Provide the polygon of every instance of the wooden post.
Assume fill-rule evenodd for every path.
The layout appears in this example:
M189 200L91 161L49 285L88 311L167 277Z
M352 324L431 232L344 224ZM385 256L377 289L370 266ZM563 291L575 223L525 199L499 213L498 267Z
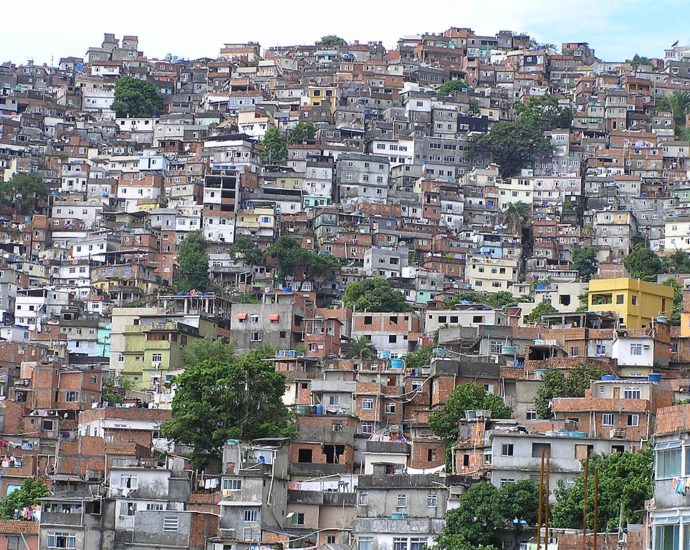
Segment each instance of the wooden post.
M585 468L583 494L583 550L586 550L588 546L587 543L587 520L588 498L588 481L589 459L588 455L585 461Z
M542 516L543 494L544 468L545 454L545 450L542 450L541 457L540 475L539 484L539 496L538 507L537 530L537 543L536 550L541 550L541 536ZM547 550L548 550L548 541L547 543Z
M599 473L597 467L594 472L594 507L593 530L593 540L594 550L597 550L597 539L598 523L599 501Z
M550 519L550 459L551 461L550 450L547 457L546 470L545 509L546 510L545 517L545 544L546 550L548 550L550 537L549 539Z

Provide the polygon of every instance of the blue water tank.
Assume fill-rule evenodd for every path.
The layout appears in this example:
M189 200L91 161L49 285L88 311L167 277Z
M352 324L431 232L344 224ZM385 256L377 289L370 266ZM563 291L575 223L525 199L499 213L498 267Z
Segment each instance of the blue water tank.
M601 376L601 380L606 381L610 381L617 380L617 376L608 374Z
M659 383L662 379L662 374L660 373L650 373L648 376L648 380L651 382Z
M325 413L325 408L323 404L317 404L316 407L316 414L319 415L324 415Z
M401 359L392 359L391 362L391 368L394 369L400 369L404 368L404 361Z
M390 352L389 350L385 350L381 352L381 356L383 359L387 359L390 358Z

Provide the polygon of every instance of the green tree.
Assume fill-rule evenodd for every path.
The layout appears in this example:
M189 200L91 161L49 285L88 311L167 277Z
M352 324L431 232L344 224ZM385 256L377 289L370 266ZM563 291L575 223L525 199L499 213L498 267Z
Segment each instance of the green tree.
M469 143L469 151L472 156L490 155L494 162L500 165L500 173L505 179L517 173L530 162L551 155L552 151L551 144L537 124L531 121L516 120L509 122L504 122L496 124L489 133L473 135Z
M470 98L469 100L468 109L470 113L475 114L480 114L481 112L481 105L479 101L475 98Z
M531 313L525 316L525 322L528 324L537 324L541 323L544 315L558 313L558 310L548 302L542 301L535 307Z
M568 107L561 107L557 97L552 95L547 95L530 98L527 104L519 103L515 104L515 110L517 114L516 121L535 126L542 130L563 129L570 128L573 117L572 110Z
M287 140L284 135L281 134L277 128L272 127L267 130L259 147L261 157L266 163L271 164L281 161L286 158L288 153Z
M235 356L236 350L236 344L232 341L221 338L216 338L206 337L201 339L195 339L182 350L182 358L185 366L192 366L201 363L205 361L222 362L227 358L231 358Z
M343 353L346 358L359 359L360 361L364 359L370 359L376 357L376 350L368 336L363 336L350 340L344 347Z
M403 293L392 288L388 280L383 277L374 277L350 283L346 288L343 296L343 300L345 307L351 308L359 312L365 311L370 312L395 312L402 313L410 310Z
M577 271L580 277L584 281L588 281L597 273L598 267L598 262L596 252L594 248L590 246L584 246L582 247L577 247L573 250L572 257L572 268Z
M48 186L43 181L39 175L27 173L16 173L7 181L0 181L0 205L13 209L17 213L28 215L35 213L39 199L47 199L49 192Z
M641 56L636 53L632 59L626 59L626 63L630 63L633 69L637 69L640 65L647 65L650 63L650 59L647 57Z
M638 244L632 252L623 259L623 263L630 276L630 277L650 282L655 282L658 274L662 272L663 268L662 261L653 251L642 244Z
M663 314L668 316L672 325L676 326L680 325L683 300L683 286L675 278L671 277L663 281L663 285L673 288L674 292L673 307L673 312L663 312Z
M458 424L460 420L465 418L465 410L490 410L492 419L510 418L512 413L511 408L505 404L499 396L488 393L484 387L473 383L467 383L457 386L442 408L432 413L429 420L429 426L436 435L447 440L456 440L458 436Z
M433 356L433 352L434 346L430 344L430 345L419 346L405 357L405 367L413 369L429 366L431 364L431 360Z
M312 122L299 122L294 128L290 130L288 138L289 143L313 142L315 140L316 132L316 128Z
M686 90L675 90L668 99L669 108L673 115L676 127L676 134L681 136L684 132L686 119L686 115L690 110L690 93Z
M156 86L153 82L127 76L116 79L114 100L111 107L116 113L117 117L151 117L157 115L162 111L164 102L163 97Z
M321 46L338 48L339 47L346 46L347 42L342 38L336 35L326 35L321 37L320 42L319 42Z
M228 252L232 259L244 261L246 263L252 265L257 265L263 262L264 257L263 253L249 237L243 236L236 239L228 249Z
M566 376L563 370L552 368L547 369L545 373L535 399L535 406L537 414L544 419L550 419L554 416L551 410L550 403L554 398L565 398L584 397L586 390L591 386L591 381L600 379L605 372L599 366L579 363L569 369Z
M452 79L438 87L436 91L438 96L446 96L450 95L454 92L460 90L468 88L467 84L462 80L458 79Z
M21 511L22 509L39 503L39 499L45 497L49 496L49 491L45 484L39 479L33 477L25 480L22 484L20 488L7 495L0 503L0 518L7 520L15 519L15 510Z
M436 540L439 550L474 550L478 548L490 549L502 547L502 535L509 532L515 535L515 548L518 544L518 537L523 525L536 525L538 502L538 487L530 480L523 480L518 482L506 484L499 488L486 481L481 481L470 486L460 497L457 507L447 512L442 533ZM514 523L515 518L518 522Z
M176 284L177 288L181 291L186 292L193 290L204 291L208 285L209 258L206 252L207 242L200 231L195 231L189 233L185 238L180 247L178 258L179 269Z
M530 218L532 209L530 205L520 201L509 204L502 214L502 224L507 226L508 230L514 235L520 235L524 226L527 224Z
M239 357L225 353L220 359L215 352L200 362L188 365L184 372L174 378L176 390L172 405L172 419L162 425L164 435L175 441L192 447L194 463L199 466L203 465L211 458L220 458L223 446L228 439L250 440L263 437L284 437L292 435L293 429L290 413L282 402L285 380L284 376L276 371L267 359L273 356L271 349L263 348Z
M314 253L303 248L297 240L287 236L282 236L266 251L269 256L278 260L278 277L281 282L285 282L288 277L296 278L301 269L304 277L300 283L300 289L305 281L309 281L319 278L329 278L338 273L341 267L338 259L330 255Z
M687 252L678 249L662 260L663 265L663 269L665 272L679 274L690 274L690 257Z
M599 469L599 508L598 525L600 530L611 532L618 528L621 506L623 505L623 523L641 523L645 508L645 501L653 496L653 449L650 445L644 450L634 453L615 453L591 456L589 462L588 507L587 523L589 529L593 528L594 504L593 475L595 469ZM574 486L567 487L560 481L556 490L556 503L552 508L552 525L556 528L582 528L584 495L584 471L576 478Z

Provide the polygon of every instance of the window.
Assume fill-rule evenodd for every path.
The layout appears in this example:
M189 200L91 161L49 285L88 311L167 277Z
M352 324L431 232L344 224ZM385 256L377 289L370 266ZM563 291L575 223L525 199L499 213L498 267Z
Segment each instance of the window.
M342 432L343 430L343 425L342 421L334 421L332 425L332 431L337 432Z
M393 540L393 550L407 550L408 543L407 538L401 537L394 537Z
M666 449L656 451L656 479L663 479L681 475L681 447Z
M512 444L502 444L501 449L501 455L504 456L513 456L514 454L514 445Z
M250 317L250 322L255 324L259 322L259 315L253 314Z
M312 449L307 449L301 448L303 449L298 449L298 462L301 463L312 463Z
M385 413L388 414L395 414L396 410L396 408L395 403L386 403L385 406Z
M389 338L389 343L397 343L397 335L389 335L388 340Z
M513 478L501 478L500 481L500 486L502 487L505 485L515 483L515 479Z
M373 403L374 403L373 399L368 398L362 400L362 409L365 410L373 410Z
M332 406L336 406L339 405L339 395L329 395L329 400L328 404Z
M358 494L358 505L365 506L368 504L368 492L366 491L360 491Z
M635 427L639 426L639 415L637 414L629 414L627 418L627 425L630 427Z
M625 388L624 391L624 398L627 399L641 399L641 392L640 388Z
M254 509L247 509L245 510L244 511L244 522L256 522L258 519L258 510Z
M433 507L433 508L437 507L437 495L435 494L428 494L427 497L427 502L426 506L429 507Z
M361 422L360 427L360 433L365 434L372 434L373 432L373 423L371 422Z
M673 525L661 525L655 526L654 546L654 550L672 550L678 548L680 544L679 537L680 526L677 524Z
M543 456L550 456L551 446L549 443L532 443L532 458L539 458Z
M419 392L421 391L423 386L423 382L419 381L413 381L411 384L411 390L414 392Z
M300 526L305 524L305 517L304 513L295 513L292 517L292 525L298 525Z
M358 540L357 550L373 550L373 537L360 537Z
M334 535L327 535L327 544L336 544L336 536Z
M165 509L163 503L147 503L146 506L146 510L149 511L162 511Z
M125 474L121 474L120 479L120 488L134 489L138 489L138 476L136 475Z
M79 392L77 391L69 391L65 392L65 401L68 402L78 402L79 400Z
M405 494L398 494L397 499L397 508L406 508L407 506L407 495Z
M634 356L641 356L642 354L642 344L637 343L635 344L630 344L630 354Z
M162 354L160 353L153 353L152 356L152 361L155 362L161 362L162 360Z
M530 409L529 408L526 412L526 416L527 420L536 420L537 418L537 414L536 410Z
M616 295L616 304L624 304L625 302L624 300L625 296L621 294L617 294L619 295Z
M66 549L76 549L76 535L71 533L65 532L48 532L47 541L47 545L49 549L57 548Z
M614 414L608 413L606 413L602 415L602 425L605 426L614 426L615 424L615 419Z
M250 339L253 342L257 342L262 341L262 333L259 331L254 331L256 332L251 332Z
M241 479L224 479L223 482L223 489L226 490L238 491L241 490L241 486L242 482Z

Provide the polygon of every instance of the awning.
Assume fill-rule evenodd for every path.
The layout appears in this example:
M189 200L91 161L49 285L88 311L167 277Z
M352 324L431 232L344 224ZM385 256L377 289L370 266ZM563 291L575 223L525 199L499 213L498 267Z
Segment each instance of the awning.
M278 313L271 313L269 316L269 321L274 322L278 322L280 319L280 314Z
M237 315L237 319L241 321L246 320L248 317L248 313L238 313Z
M665 441L657 443L654 448L655 451L680 448L682 446L682 442L679 440L671 440L669 441Z

